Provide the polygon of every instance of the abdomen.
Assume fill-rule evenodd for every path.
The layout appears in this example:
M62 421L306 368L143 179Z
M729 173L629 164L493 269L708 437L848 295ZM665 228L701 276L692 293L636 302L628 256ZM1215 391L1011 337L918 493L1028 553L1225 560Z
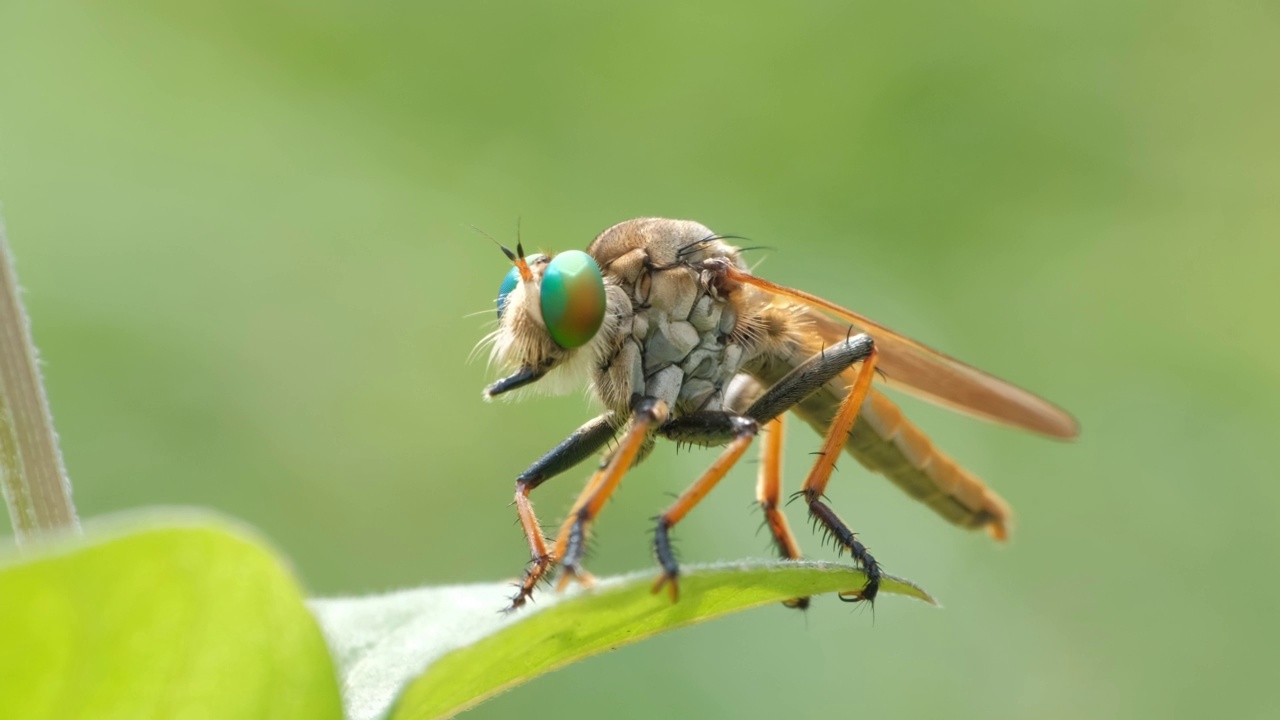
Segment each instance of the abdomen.
M859 417L845 444L846 451L864 466L883 475L952 523L969 529L986 528L995 539L1006 539L1011 516L1008 504L981 481L939 450L923 432L906 418L898 407L882 394L873 389L860 411ZM793 412L824 436L857 371L856 365L793 407ZM800 346L787 358L775 357L752 366L749 375L766 387L778 381L793 367L809 357L808 350Z

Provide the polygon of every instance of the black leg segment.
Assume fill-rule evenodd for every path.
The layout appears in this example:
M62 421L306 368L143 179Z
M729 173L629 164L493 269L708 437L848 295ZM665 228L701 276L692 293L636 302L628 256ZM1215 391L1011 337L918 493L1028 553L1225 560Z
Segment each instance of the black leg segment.
M874 348L874 343L870 336L860 334L847 339L828 348L798 366L771 387L743 413L763 424L792 408L848 368L870 356Z
M527 486L530 491L552 477L568 470L594 455L607 443L615 437L618 431L614 413L608 412L593 419L576 430L567 438L522 472L516 480L518 486Z

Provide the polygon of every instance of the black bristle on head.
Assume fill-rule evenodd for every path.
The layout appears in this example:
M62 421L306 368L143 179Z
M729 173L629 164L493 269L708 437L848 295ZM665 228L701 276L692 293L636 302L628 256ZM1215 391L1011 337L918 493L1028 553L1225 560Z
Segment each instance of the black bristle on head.
M747 238L734 235L728 235L714 234L692 242L678 249L677 254L677 258L683 258L698 251L706 245L719 240L747 240Z

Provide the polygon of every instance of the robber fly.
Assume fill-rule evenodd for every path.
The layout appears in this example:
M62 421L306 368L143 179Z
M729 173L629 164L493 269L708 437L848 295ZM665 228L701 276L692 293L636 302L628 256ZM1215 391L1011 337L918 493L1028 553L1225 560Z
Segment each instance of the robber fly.
M587 381L604 410L517 476L514 502L533 559L510 606L518 609L558 564L561 589L570 579L590 583L582 564L589 527L628 471L647 456L659 437L685 444L725 447L709 468L659 516L653 542L661 574L652 588L678 598L678 570L669 532L719 482L762 432L757 498L780 556L796 560L802 554L781 510L780 454L784 414L791 410L825 438L799 494L813 521L859 564L867 577L862 590L840 595L845 601L875 600L881 577L880 565L825 499L824 492L841 448L868 468L883 474L950 522L1006 539L1010 507L982 482L941 452L872 383L878 381L967 414L1057 438L1073 438L1079 431L1074 418L1053 404L903 336L827 300L756 277L726 238L693 221L648 218L625 221L604 231L587 248L550 255L503 249L512 264L497 297L498 328L487 337L493 359L511 371L484 391L489 399L540 381L564 387ZM602 460L553 540L545 537L530 501L530 491L603 450ZM788 604L805 608L809 599L799 597Z

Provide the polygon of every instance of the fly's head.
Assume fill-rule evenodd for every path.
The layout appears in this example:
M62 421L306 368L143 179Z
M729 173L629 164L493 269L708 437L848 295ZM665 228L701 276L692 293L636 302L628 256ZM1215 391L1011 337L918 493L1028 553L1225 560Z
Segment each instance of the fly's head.
M511 373L486 388L484 397L491 398L536 382L554 371L564 382L554 383L553 391L575 384L591 365L606 317L607 299L604 278L594 258L585 252L572 250L552 255L536 254L525 255L521 246L515 252L502 248L513 265L502 281L497 298L498 327L485 341L491 343L491 359Z

